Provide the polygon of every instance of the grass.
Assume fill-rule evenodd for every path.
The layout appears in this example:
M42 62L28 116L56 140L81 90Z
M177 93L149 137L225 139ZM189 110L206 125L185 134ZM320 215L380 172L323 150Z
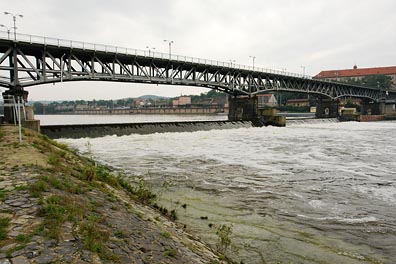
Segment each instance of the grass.
M46 231L46 235L51 238L59 239L61 232L62 225L66 221L71 221L75 223L83 219L84 214L86 206L80 202L77 202L73 197L53 195L44 199L42 208L40 210L39 215L44 217L44 224L47 228Z
M171 234L168 232L165 231L161 233L161 236L168 239L171 238Z
M31 241L32 235L20 234L18 235L17 235L15 239L18 243L25 244L29 243Z
M7 239L8 234L7 229L9 225L10 219L8 218L0 218L0 241Z
M0 190L0 201L3 201L7 199L7 194L4 190Z
M166 257L172 257L172 258L176 257L177 252L176 249L172 248L166 248L163 253L163 256Z
M231 240L230 236L232 235L233 229L233 225L228 225L222 224L217 227L216 234L218 237L217 248L220 253L224 254L228 248L231 244Z
M49 187L46 181L42 179L40 179L35 182L35 183L29 185L28 188L28 189L32 196L38 198L42 196L42 193L49 190Z

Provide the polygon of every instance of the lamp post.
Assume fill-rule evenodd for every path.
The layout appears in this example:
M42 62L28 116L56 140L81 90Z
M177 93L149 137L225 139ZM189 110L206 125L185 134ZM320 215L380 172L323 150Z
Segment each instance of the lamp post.
M306 66L302 65L300 66L303 70L303 77L305 77L305 72Z
M155 50L155 47L152 47L146 46L147 50L148 48L149 56L151 56L150 53L151 55L151 50Z
M235 65L236 60L229 59L231 60L229 60L230 62L230 67L234 66L232 65L234 64Z
M9 28L6 26L2 24L1 23L0 27L4 27L6 30L8 35L8 39L10 39L10 30L15 28L13 27Z
M13 18L14 28L13 26L14 32L14 40L16 40L16 28L17 30L16 23L16 18L18 17L23 18L23 15L19 14L15 14L8 12L4 12L5 15L11 15Z
M171 53L172 55L171 50L172 44L175 42L171 40L164 40L165 43L166 41L169 45L169 60L171 60Z
M255 62L256 57L254 56L250 56L248 57L252 58L252 63L253 67L252 70L254 70Z

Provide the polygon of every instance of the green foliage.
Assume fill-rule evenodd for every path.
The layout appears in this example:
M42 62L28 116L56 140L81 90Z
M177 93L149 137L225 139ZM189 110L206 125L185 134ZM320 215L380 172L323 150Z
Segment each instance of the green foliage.
M95 173L97 181L98 180L106 183L113 187L118 188L121 186L118 178L111 173L110 169L106 166L102 165L97 165L96 168Z
M48 191L48 185L46 181L42 179L40 179L38 180L32 184L31 183L28 187L28 189L32 195L33 196L37 198L42 196L42 192Z
M8 218L0 218L0 241L4 240L7 238L8 232L7 234L7 229L9 225L10 219Z
M168 239L171 238L171 234L168 232L165 231L161 233L161 236Z
M163 256L166 257L172 257L172 258L176 257L177 252L176 249L172 248L166 248L163 253Z
M216 235L218 236L217 249L223 254L225 253L227 249L231 244L231 240L230 236L232 235L233 229L233 224L229 225L221 224L223 225L219 225L216 230Z
M48 164L52 165L53 166L59 166L61 162L61 160L60 156L55 153L51 153L48 158Z
M3 190L0 190L0 201L4 201L7 197L7 193Z
M39 213L40 216L44 217L44 224L47 228L47 235L51 238L58 239L60 235L61 226L66 220L75 222L83 217L84 213L84 206L78 203L70 197L53 195L46 198L43 202L43 206L40 210Z
M84 248L98 253L104 253L105 251L105 243L108 241L109 237L109 233L99 228L98 222L94 221L90 220L90 221L83 222L80 227L80 230L83 236L83 238Z
M30 235L22 234L20 234L16 236L15 240L20 243L25 244L29 243L31 240L32 236Z
M390 76L378 74L379 75L372 75L366 76L360 79L358 78L351 78L340 80L342 81L350 84L359 85L365 86L373 88L384 89L386 90L390 88L392 84L392 79Z
M134 193L135 195L138 199L140 201L147 204L151 204L153 200L157 197L156 196L152 191L152 189L150 185L144 180L143 176L138 176L136 185L134 189Z

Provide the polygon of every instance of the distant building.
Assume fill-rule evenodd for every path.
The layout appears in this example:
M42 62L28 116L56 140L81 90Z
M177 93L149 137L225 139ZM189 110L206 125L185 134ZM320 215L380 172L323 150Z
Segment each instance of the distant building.
M181 96L177 99L173 100L173 107L175 107L191 105L191 97L189 96Z
M277 101L275 96L273 95L275 94L259 94L257 95L258 103L258 107L261 108L265 107L266 106L273 107L277 106Z
M307 99L289 99L287 102L287 104L288 106L303 107L309 106L309 100Z
M338 81L342 81L350 79L359 80L365 77L372 75L384 75L388 76L392 78L392 85L394 89L396 86L396 66L387 67L367 68L359 68L355 65L352 69L334 70L330 70L322 71L313 78L333 80Z

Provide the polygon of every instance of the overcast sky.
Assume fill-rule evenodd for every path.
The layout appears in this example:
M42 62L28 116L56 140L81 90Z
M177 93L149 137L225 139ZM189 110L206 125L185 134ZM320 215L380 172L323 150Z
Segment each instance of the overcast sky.
M396 65L396 0L221 0L110 0L63 0L1 0L0 24L12 26L12 17L4 15L4 11L23 14L23 18L17 18L18 32L29 34L141 49L147 46L155 47L157 51L168 52L168 45L162 41L168 39L173 40L172 53L176 54L223 61L235 60L239 64L252 65L251 56L256 56L255 66L301 73L305 65L306 74L315 75L322 70L352 68L355 63L359 67L375 67ZM200 88L147 85L127 83L89 82L72 82L53 85L34 86L27 89L31 100L113 99L151 94L170 96L198 93L208 90Z

